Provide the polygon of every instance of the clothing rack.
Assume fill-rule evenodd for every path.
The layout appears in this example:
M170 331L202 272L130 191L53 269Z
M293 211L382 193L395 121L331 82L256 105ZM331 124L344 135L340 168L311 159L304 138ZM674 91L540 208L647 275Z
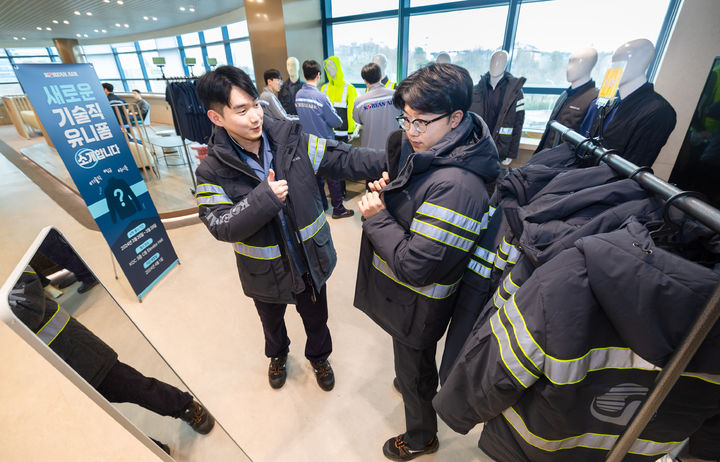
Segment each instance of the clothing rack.
M616 150L604 148L594 139L586 138L556 121L551 121L549 127L559 133L561 140L569 142L576 150L577 155L583 158L593 158L597 163L604 162L616 171L636 181L645 189L657 195L666 201L666 211L671 205L676 207L714 231L720 234L720 211L698 198L699 194L689 191L684 191L666 182L654 175L649 167L640 167L622 158ZM658 375L655 386L650 394L621 436L616 442L606 458L607 462L620 462L656 412L708 334L720 317L720 282L715 288L703 309L692 325L688 333L667 364Z
M182 145L189 171L193 187L191 191L194 196L197 186L195 174L192 168L192 164L190 156L181 127L181 125L178 121L177 130L182 142ZM186 76L166 77L163 72L163 77L154 79L156 80L160 80L168 82L191 80L199 78L195 76ZM170 93L170 103L171 111L175 120L179 120L179 117L177 113L173 95L171 90Z

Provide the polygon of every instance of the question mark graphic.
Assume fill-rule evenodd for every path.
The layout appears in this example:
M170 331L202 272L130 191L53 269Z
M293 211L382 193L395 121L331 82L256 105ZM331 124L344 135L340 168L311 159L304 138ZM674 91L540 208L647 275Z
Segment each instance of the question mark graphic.
M125 207L124 197L123 191L120 189L115 189L113 193L114 196L119 198L120 202L122 207Z

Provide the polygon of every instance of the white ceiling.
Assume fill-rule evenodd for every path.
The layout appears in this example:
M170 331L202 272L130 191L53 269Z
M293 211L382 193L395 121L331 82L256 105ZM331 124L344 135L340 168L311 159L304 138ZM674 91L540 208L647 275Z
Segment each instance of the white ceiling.
M124 36L133 41L137 35L157 37L170 34L162 34L163 30L180 28L189 24L202 21L241 9L244 15L244 0L119 0L123 5L118 4L117 0L47 0L0 0L0 46L9 47L36 46L52 46L52 38L69 38L76 39L81 43L97 43L122 41ZM191 13L190 8L196 9Z

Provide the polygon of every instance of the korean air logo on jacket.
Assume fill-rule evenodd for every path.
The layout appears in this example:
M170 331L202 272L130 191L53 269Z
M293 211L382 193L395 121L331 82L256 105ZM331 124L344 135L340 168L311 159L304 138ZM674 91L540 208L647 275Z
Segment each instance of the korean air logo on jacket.
M628 423L647 396L649 389L637 384L627 383L614 386L604 394L595 397L592 402L590 408L591 413L597 420L622 426L627 426Z

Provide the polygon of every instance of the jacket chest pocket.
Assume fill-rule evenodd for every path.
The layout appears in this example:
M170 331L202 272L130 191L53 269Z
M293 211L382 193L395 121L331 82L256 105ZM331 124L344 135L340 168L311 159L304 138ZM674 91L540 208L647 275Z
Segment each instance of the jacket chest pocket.
M274 265L282 265L279 246L275 245L258 247L239 242L233 245L236 255L237 266L244 292L250 297L256 296L267 297L276 297L279 295L278 284L275 276Z

